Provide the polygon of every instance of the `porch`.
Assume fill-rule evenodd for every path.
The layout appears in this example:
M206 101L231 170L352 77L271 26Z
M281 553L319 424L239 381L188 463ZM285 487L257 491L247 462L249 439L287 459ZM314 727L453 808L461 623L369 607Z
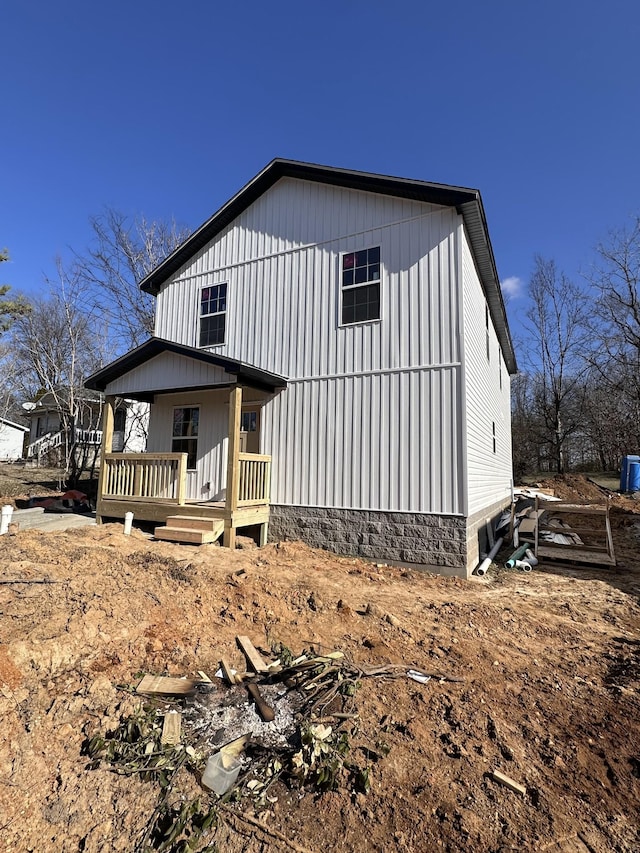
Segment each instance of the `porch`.
M157 529L156 536L177 541L215 541L222 533L224 546L234 548L237 529L260 525L260 544L266 544L269 519L271 473L271 456L256 451L265 449L260 438L260 412L275 395L286 389L286 378L226 356L158 338L153 338L89 377L85 386L105 394L96 517L99 523L105 518L122 518L131 511L136 519L168 525ZM151 403L148 443L150 453L114 453L114 410L116 397Z
M106 397L103 418L103 438L96 511L98 524L108 518L124 518L127 512L134 512L134 519L147 521L188 532L176 536L162 535L163 527L157 530L158 537L183 541L213 541L222 533L224 546L234 548L237 529L256 525L260 527L259 545L266 544L268 532L271 470L271 455L241 452L242 386L236 385L229 390L228 451L225 500L196 500L187 498L187 452L116 453L111 450L115 397ZM204 530L209 533L208 538L190 536L189 531ZM204 526L205 520L213 523Z

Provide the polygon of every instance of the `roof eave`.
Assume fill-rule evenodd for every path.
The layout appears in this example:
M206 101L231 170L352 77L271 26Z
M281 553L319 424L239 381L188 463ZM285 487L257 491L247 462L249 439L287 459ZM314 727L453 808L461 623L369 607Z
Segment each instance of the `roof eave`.
M157 295L163 283L244 210L279 180L284 177L329 184L362 191L423 201L444 206L457 206L476 197L478 192L472 189L371 173L324 166L291 160L276 158L270 163L217 211L179 246L157 267L140 282L141 289L153 295Z
M89 389L105 392L109 383L124 375L136 367L164 352L170 352L222 368L228 373L235 376L238 383L274 392L287 386L287 378L269 372L237 360L173 342L160 338L154 337L88 377L84 384Z

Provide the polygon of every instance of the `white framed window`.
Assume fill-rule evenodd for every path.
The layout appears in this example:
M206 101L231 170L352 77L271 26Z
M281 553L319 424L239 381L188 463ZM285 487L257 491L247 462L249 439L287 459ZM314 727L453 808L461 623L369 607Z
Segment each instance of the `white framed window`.
M196 470L198 431L199 433L199 407L175 407L173 411L172 444L172 452L176 453L187 452L187 470Z
M225 343L226 325L227 295L227 282L208 286L202 288L200 302L200 313L199 346L204 348Z
M350 325L380 319L380 286L381 282L380 247L378 246L354 252L346 253L341 258L341 294L342 298L341 313L341 325Z

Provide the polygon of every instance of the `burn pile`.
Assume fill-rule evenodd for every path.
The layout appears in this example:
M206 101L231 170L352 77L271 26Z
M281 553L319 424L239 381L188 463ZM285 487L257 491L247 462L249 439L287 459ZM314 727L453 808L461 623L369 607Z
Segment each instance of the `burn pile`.
M175 852L200 849L220 821L227 817L251 821L241 811L248 800L257 811L269 808L283 792L295 790L298 796L343 788L355 795L369 792L371 763L386 754L379 744L370 747L360 732L356 696L361 679L372 677L398 677L403 668L384 666L366 670L347 661L340 650L322 654L311 648L296 656L288 649L278 645L275 660L268 662L244 635L235 638L247 661L247 669L241 675L223 658L213 678L199 670L197 679L147 675L131 690L141 697L141 706L135 714L122 720L116 731L95 735L83 745L92 767L106 766L118 774L136 774L159 787L159 803L143 830L134 850ZM190 777L188 786L196 795L184 796L186 777Z

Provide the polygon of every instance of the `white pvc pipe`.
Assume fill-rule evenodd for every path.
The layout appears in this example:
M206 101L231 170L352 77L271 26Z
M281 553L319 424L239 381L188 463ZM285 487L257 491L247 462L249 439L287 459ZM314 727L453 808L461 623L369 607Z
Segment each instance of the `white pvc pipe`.
M124 535L130 535L132 527L132 523L134 515L134 513L130 511L125 513L124 526Z
M532 567L538 565L538 560L535 556L532 550L527 549L525 553L525 559Z
M520 560L516 560L514 563L514 568L518 569L522 571L529 572L532 570L532 566L528 561Z
M486 557L475 570L475 574L478 576L484 576L490 565L502 546L504 538L500 537L496 541L493 547L489 552Z
M2 507L0 519L0 535L3 535L7 534L13 511L13 506L9 505L6 505Z

